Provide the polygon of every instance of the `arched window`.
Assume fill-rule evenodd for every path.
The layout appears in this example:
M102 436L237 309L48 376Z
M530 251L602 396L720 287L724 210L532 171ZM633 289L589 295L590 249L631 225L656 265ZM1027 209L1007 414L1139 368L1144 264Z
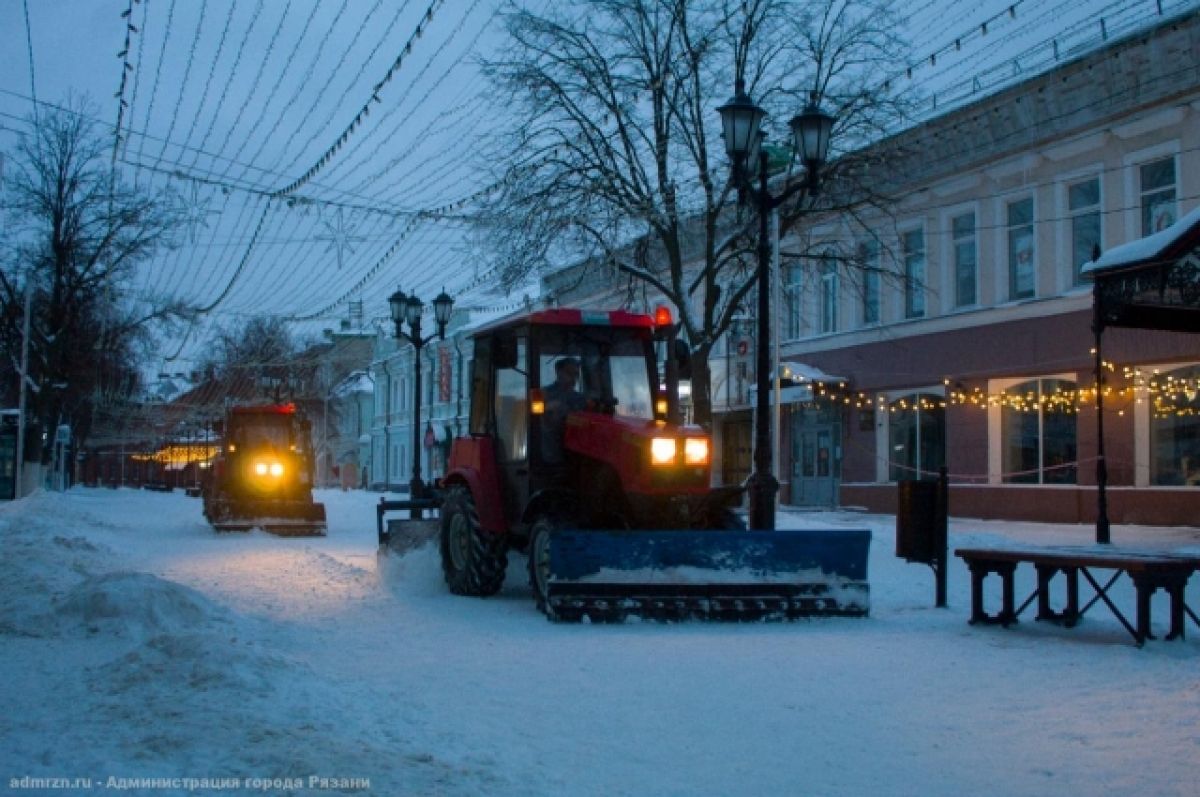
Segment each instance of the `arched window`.
M889 477L891 481L937 478L939 469L945 464L945 400L943 396L931 393L912 393L898 398L889 404L888 425L889 451Z
M1150 412L1151 482L1157 485L1175 485L1200 486L1200 366L1187 366L1156 376L1151 382Z
M1061 379L1034 379L1013 386L1004 392L1001 414L1002 479L1007 483L1060 484L1076 484L1076 435L1077 403L1075 382Z

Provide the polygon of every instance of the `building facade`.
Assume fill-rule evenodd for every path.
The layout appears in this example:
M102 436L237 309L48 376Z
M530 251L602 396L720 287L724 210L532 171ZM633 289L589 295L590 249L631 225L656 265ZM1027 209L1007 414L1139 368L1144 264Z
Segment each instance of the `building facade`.
M1097 452L1091 286L1082 267L1100 252L1168 227L1200 202L1200 15L1193 14L1112 44L993 96L934 119L879 146L896 154L888 173L897 201L891 211L854 219L820 215L781 248L823 252L823 256L783 261L778 313L783 367L796 373L781 391L781 442L777 462L785 501L799 505L856 505L879 511L894 510L897 480L933 478L945 467L951 480L954 515L1091 523L1095 516ZM1111 516L1115 522L1194 523L1200 512L1199 334L1115 329L1105 339L1105 425ZM721 477L728 482L748 475L753 335L736 329L714 362Z
M417 350L407 342L398 342L389 334L381 331L376 337L371 369L374 386L370 447L371 456L367 484L375 490L407 491L413 474L414 454L418 457L422 479L427 483L445 474L452 440L466 431L469 408L469 389L465 376L469 371L471 356L469 311L455 311L443 340L434 337L420 349L421 387L420 417L416 418L414 388ZM417 428L417 443L414 448L414 424Z

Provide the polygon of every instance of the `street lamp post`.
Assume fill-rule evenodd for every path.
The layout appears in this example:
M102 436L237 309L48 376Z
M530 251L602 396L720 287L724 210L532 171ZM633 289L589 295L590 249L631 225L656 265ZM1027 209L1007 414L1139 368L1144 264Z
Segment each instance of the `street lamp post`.
M420 455L421 381L422 374L420 357L421 349L431 338L421 336L421 321L424 305L416 295L406 295L399 289L388 298L395 329L395 338L409 341L414 348L414 402L413 425L413 465L410 486L410 499L424 498L425 486L421 477ZM449 320L454 300L444 290L432 301L439 339L444 339L445 328ZM420 509L413 509L413 517L418 518L422 515ZM409 332L405 333L402 328L404 323L408 324Z
M733 167L733 180L756 201L759 220L759 237L757 251L758 310L755 376L756 393L754 469L749 482L749 525L752 530L770 530L775 528L775 497L780 485L772 470L769 404L770 376L770 290L769 286L771 250L769 219L772 212L801 190L813 197L819 190L819 170L826 160L834 118L818 108L816 91L811 94L809 105L789 122L795 150L806 168L806 180L788 184L779 195L771 195L768 184L768 154L762 146L761 122L767 113L745 93L744 81L736 82L735 95L720 108L725 146ZM754 188L749 167L757 160L759 187Z

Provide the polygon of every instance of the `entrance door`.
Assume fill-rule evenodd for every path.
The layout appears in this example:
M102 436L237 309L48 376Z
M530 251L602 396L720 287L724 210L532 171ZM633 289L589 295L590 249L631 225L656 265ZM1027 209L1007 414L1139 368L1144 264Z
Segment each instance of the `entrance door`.
M795 426L793 435L792 504L800 506L836 506L838 501L838 491L840 480L840 427L836 425Z
M741 484L750 475L752 466L752 426L750 420L725 421L722 431L722 484L727 485Z

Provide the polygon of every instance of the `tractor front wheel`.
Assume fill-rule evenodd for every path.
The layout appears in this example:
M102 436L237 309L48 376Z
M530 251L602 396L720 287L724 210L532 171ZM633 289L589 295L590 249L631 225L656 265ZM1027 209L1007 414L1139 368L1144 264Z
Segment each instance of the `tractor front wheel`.
M537 518L530 529L529 535L528 558L529 580L537 608L551 619L555 619L555 612L548 599L548 585L550 574L550 555L551 535L558 525L550 515L542 515Z
M485 532L481 529L475 503L468 489L462 486L454 486L446 493L441 509L440 552L445 579L451 593L483 597L495 594L503 585L507 562L507 542L502 535Z

